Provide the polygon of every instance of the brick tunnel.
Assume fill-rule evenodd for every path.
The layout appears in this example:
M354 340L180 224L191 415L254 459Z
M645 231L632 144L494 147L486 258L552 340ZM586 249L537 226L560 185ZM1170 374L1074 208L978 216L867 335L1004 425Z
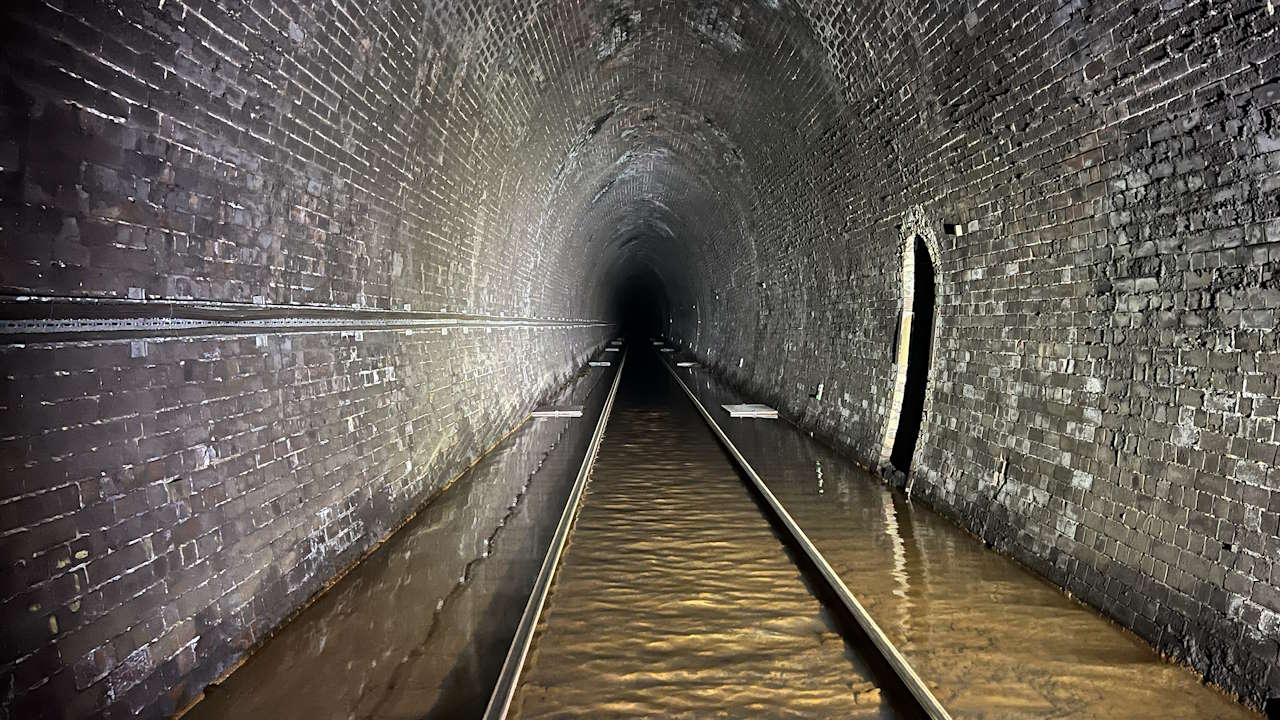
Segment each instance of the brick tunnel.
M1 717L496 717L492 697L550 557L560 557L511 713L539 716L834 716L797 688L831 680L831 701L940 718L920 696L961 717L1230 717L1280 713L1280 31L1273 2L661 0L376 0L13 0L4 8L0 122L0 462ZM730 547L739 583L775 582L748 601L718 585L698 597L729 610L688 625L683 640L741 610L737 638L769 648L654 676L639 691L615 651L573 645L586 627L609 632L584 598L621 598L680 561L663 553ZM870 637L868 691L839 652L796 671L773 636L802 642L788 622L803 616L842 649ZM651 547L617 540L617 517L670 530L673 543ZM651 664L705 656L669 639L626 651ZM675 583L660 577L624 606L701 582L710 570ZM730 418L733 403L776 409L778 420ZM700 696L678 680L691 675L729 694ZM733 663L749 653L768 659L765 677ZM529 418L547 407L582 409L582 418ZM862 603L812 599L843 587ZM572 537L552 533L577 507ZM578 695L569 667L593 679ZM1055 658L1016 655L1039 646Z

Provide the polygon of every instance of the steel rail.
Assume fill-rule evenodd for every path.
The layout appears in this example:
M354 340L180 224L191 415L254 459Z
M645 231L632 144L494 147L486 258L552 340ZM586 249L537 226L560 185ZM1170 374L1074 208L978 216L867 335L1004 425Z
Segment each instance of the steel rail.
M922 715L933 720L950 720L951 717L914 670L855 597L808 537L684 381L665 359L659 356L659 361L673 377L747 477L794 542L816 569L831 591L868 639Z
M625 366L627 352L624 351L592 437L556 530L521 618L483 717L487 720L500 720L507 716L531 645L538 621L575 520L580 500L603 437Z

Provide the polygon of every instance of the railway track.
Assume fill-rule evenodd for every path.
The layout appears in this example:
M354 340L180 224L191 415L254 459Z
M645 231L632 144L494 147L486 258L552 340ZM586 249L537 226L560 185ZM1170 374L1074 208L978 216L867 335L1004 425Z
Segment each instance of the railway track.
M877 717L950 718L946 711L865 610L692 391L656 349L644 348L638 354L624 353L583 462L485 712L485 718L547 714L695 715L709 707L755 715L795 710L814 716L848 701L849 709ZM842 652L834 652L828 636L840 638ZM620 417L605 436L617 403Z

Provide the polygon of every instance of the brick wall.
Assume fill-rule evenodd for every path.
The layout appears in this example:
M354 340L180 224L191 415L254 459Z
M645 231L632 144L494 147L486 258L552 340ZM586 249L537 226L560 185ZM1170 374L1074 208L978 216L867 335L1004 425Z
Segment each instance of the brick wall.
M555 226L535 222L567 142L555 116L533 111L571 99L543 98L532 76L510 77L518 57L496 54L484 38L489 20L461 8L424 8L420 3L162 2L19 2L2 11L0 301L4 313L0 453L5 479L0 495L0 617L4 625L0 717L165 716L180 707L516 423L610 335L594 308L576 305ZM76 326L77 312L94 318L96 333ZM41 326L53 309L62 314L56 327Z
M556 385L581 358L553 348L587 348L599 341L601 329L503 329L283 334L149 341L140 357L130 341L2 348L6 427L30 429L0 442L7 483L3 518L5 656L17 698L9 708L13 717L36 717L56 709L76 717L104 707L111 714L166 714L199 691L332 577L518 422L546 388Z
M737 383L873 465L880 457L892 395L903 251L917 232L932 237L940 290L931 387L913 473L915 494L1253 703L1280 694L1277 355L1277 19L1268 1L1168 4L1132 2L714 2L296 2L267 0L88 3L22 0L7 5L0 84L0 294L220 302L227 308L423 311L527 318L530 327L438 337L363 331L363 338L272 327L263 347L243 336L145 342L63 340L5 348L7 455L2 535L15 579L2 616L20 618L24 640L5 666L15 699L73 695L76 715L104 707L157 714L181 702L236 655L196 646L160 660L191 617L207 646L243 647L281 616L221 599L267 572L294 599L408 508L396 490L404 462L439 445L440 465L415 480L428 492L601 339L612 288L649 273L664 284L671 331ZM90 600L93 564L107 546L41 545L51 567L21 555L49 527L106 540L104 506L130 519L198 495L197 476L219 492L252 494L237 522L210 514L204 534L293 548L273 571L221 555L224 579L186 587L198 574L135 589L135 605L79 634L124 637L114 655L57 637ZM199 560L218 566L194 537L164 546L179 524L154 518L117 532L120 569ZM298 412L340 452L262 473L256 460L296 429ZM471 430L443 424L401 449L403 421L443 407L467 409ZM290 515L261 501L288 496L300 472L330 493ZM286 341L307 348L289 373L270 365ZM161 450L180 457L157 478L138 469ZM134 363L169 368L132 390ZM181 408L165 426L146 424L152 407ZM31 318L37 305L3 302L5 317ZM20 604L32 587L51 594L36 612ZM354 405L373 415L368 425L343 426ZM188 616L158 611L183 596ZM75 448L43 446L65 432Z
M913 470L914 493L1166 651L1256 705L1280 694L1280 437L1278 433L1280 210L1275 191L1280 173L1280 42L1275 14L1266 1L1219 4L866 2L809 6L813 36L823 47L848 108L796 129L804 137L790 162L763 166L754 189L784 199L758 216L750 262L735 244L722 248L713 277L751 277L734 288L707 281L730 308L699 328L678 320L677 333L736 383L785 409L871 466L879 463L895 376L893 334L900 310L902 253L916 233L936 237L939 308L926 421Z

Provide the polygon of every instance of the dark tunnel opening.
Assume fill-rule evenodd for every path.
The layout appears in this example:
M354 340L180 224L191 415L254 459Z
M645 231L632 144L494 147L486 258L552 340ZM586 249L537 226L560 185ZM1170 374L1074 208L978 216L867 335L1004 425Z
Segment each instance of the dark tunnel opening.
M621 336L634 338L648 338L664 335L670 318L670 304L664 284L652 269L644 268L630 272L611 287L610 310Z

